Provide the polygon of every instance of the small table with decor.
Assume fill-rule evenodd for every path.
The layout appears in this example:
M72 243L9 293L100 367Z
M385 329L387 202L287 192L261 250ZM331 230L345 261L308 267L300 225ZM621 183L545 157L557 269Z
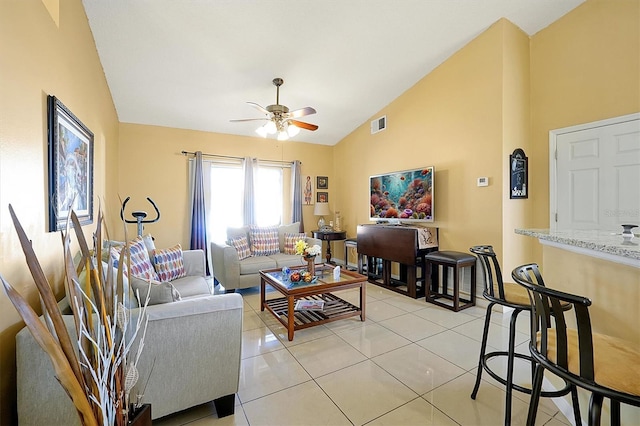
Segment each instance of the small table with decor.
M319 230L312 231L313 237L327 242L326 259L327 263L331 263L331 241L342 240L346 240L346 231L338 231L331 229L326 230L323 229Z
M306 271L306 267L296 267L290 268L290 274L286 274L280 269L261 270L260 299L261 312L266 309L274 315L288 330L288 340L293 341L294 331L354 316L360 316L361 321L365 321L366 276L341 268L339 277L334 278L334 265L318 264L315 268L315 275L311 282L299 281L291 281L292 275L297 274L301 275ZM331 293L352 288L359 288L359 307L352 304ZM299 301L319 302L323 304L322 309L305 309L295 310L295 304ZM285 297L266 299L266 285L270 285Z

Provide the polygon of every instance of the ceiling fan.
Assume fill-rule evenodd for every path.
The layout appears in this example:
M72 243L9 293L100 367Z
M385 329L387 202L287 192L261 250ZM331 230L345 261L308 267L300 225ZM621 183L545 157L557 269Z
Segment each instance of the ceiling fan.
M232 122L257 121L265 120L267 123L257 128L256 133L265 138L270 134L277 134L277 140L286 140L297 135L301 129L314 131L318 129L317 125L312 124L296 120L297 118L317 113L315 109L311 107L307 107L291 111L285 106L279 104L279 88L285 81L281 78L274 78L272 82L277 88L275 105L269 105L265 108L258 104L253 102L247 102L247 103L266 115L262 118L239 119L229 120Z

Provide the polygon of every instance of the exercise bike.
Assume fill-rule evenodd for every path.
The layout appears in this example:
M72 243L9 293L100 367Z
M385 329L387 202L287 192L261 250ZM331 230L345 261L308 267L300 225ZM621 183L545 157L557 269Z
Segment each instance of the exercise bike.
M131 212L131 216L133 216L136 220L128 220L124 218L124 213L126 205L130 199L128 196L124 201L122 205L121 212L121 219L126 223L137 223L137 232L138 236L142 236L143 232L143 224L156 223L160 218L160 212L153 200L147 196L147 199L151 204L155 210L156 214L156 218L151 220L144 220L147 216L147 212L143 211L135 211Z

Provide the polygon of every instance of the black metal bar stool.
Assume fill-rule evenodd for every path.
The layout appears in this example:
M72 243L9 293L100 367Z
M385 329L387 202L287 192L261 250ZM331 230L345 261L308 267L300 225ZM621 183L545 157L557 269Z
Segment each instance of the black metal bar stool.
M500 266L492 246L488 245L470 247L470 251L478 256L481 262L485 276L485 287L482 296L490 302L487 308L475 385L471 395L472 400L476 398L480 386L483 369L496 380L505 386L506 390L505 411L505 425L511 425L512 393L514 389L527 394L533 394L531 389L513 383L513 375L515 358L523 359L532 363L532 381L534 372L534 361L531 356L515 352L516 319L520 312L524 311L531 312L531 306L528 293L525 289L517 284L503 282ZM498 351L486 353L486 348L492 310L496 304L513 309L510 320L508 351ZM566 386L560 390L542 392L541 396L554 398L565 395L571 391L576 419L576 424L581 425L576 388L565 381ZM507 375L506 379L494 372L488 365L488 360L500 356L507 356ZM566 305L564 309L570 309L570 305Z
M512 272L512 278L529 292L533 316L531 331L530 352L537 363L533 383L534 392L531 397L527 421L527 425L533 425L536 417L544 370L548 370L572 384L591 392L588 421L588 425L599 425L603 398L609 398L611 402L611 425L620 425L620 402L640 407L640 348L632 342L601 334L593 333L588 309L592 301L583 297L547 288L540 284L541 277L536 264L528 264L515 268ZM577 425L580 417L578 411L576 418ZM572 306L571 313L566 307L566 305ZM567 324L577 324L574 329ZM567 317L571 314L573 322ZM578 409L575 403L574 410Z
M453 251L435 251L425 255L424 260L431 270L431 285L425 285L426 291L426 301L457 312L461 310L475 305L476 289L476 273L475 268L477 260L475 256L465 253ZM460 273L462 269L469 267L471 270L471 281L470 296L468 300L460 296ZM453 268L453 294L449 294L448 289L448 268ZM453 304L449 304L439 301L440 298L445 298L451 300ZM442 266L442 280L439 280L440 270ZM422 275L426 276L424 270Z

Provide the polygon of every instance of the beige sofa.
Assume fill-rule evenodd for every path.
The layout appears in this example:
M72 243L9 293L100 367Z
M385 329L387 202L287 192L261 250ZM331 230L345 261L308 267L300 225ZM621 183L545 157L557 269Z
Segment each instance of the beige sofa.
M301 256L284 254L284 233L299 233L299 223L278 226L278 234L280 246L280 252L269 256L252 256L239 261L237 250L227 243L211 243L211 253L213 265L213 274L216 280L224 287L227 292L231 292L237 289L248 288L260 285L259 270L298 266L305 264ZM228 239L244 235L250 240L249 226L238 228L228 228L227 233ZM306 237L307 245L322 245L322 240Z
M184 252L184 263L188 276L172 281L182 296L182 300L147 307L148 325L142 354L138 367L140 378L137 386L146 387L142 401L151 405L153 419L211 401L215 402L219 417L233 413L235 396L238 390L241 352L243 308L242 297L238 294L212 295L205 279L205 258L202 250L188 251ZM50 359L34 340L28 329L24 328L16 335L17 389L18 418L20 425L80 424L72 402L54 376ZM76 335L72 315L63 315L68 329L74 340ZM135 316L140 310L134 306L130 312ZM69 306L64 298L60 305ZM137 301L133 298L130 302L135 305Z

